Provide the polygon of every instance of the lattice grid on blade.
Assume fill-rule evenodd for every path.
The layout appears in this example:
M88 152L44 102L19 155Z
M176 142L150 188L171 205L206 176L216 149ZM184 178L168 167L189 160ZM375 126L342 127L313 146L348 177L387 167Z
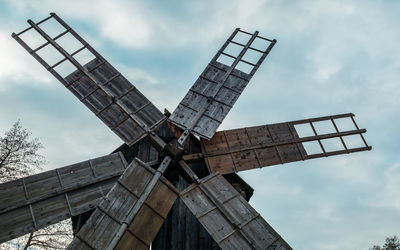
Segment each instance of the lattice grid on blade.
M188 130L204 138L210 139L224 119L252 77L271 50L277 40L271 40L258 36L258 32L251 34L240 29L236 29L211 61L169 118L173 123L185 130ZM256 48L252 45L257 41L263 41L265 44L265 48ZM243 35L248 36L244 39L237 39L238 35ZM242 65L246 66L247 70L243 69Z
M372 149L366 142L362 134L367 131L364 129L359 129L353 118L354 114L343 114L341 115L329 116L289 122L230 130L217 132L211 140L201 140L202 148L208 168L210 172L218 172L224 174L257 168L316 158L356 152ZM341 129L334 121L343 119L347 119L353 124L352 128ZM320 126L322 123L326 127Z
M30 27L22 31L17 34L13 33L13 37L38 61L66 87L128 145L132 145L153 130L165 120L165 116L120 73L70 27L60 18L52 12L51 15L38 23L28 20ZM21 36L26 32L35 32L45 39L46 42L34 48L29 47L28 42L22 41ZM61 27L59 34L50 36L46 31L40 27L50 21L54 22ZM66 46L73 42L75 45ZM51 32L54 33L54 29L50 29Z
M200 184L193 184L180 193L180 197L189 209L223 250L234 249L273 249L290 250L292 249L281 237L246 201L225 179L221 174L212 174L200 180Z

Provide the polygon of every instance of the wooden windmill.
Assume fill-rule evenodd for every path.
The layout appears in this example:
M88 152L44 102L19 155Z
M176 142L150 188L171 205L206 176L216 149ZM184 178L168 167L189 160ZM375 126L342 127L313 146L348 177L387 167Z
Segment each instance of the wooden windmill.
M9 182L0 185L0 243L74 216L76 235L68 249L148 249L152 242L155 249L292 249L281 237L248 203L252 190L235 172L239 171L327 156L370 150L363 136L365 129L359 129L352 114L336 115L275 124L215 132L256 71L272 49L276 41L259 36L258 32L250 33L236 29L217 53L172 114L163 114L120 73L56 14L52 14L38 23L28 20L30 27L12 36L19 43L114 132L126 143L112 153L105 156ZM26 32L34 32L44 39L44 43L34 48L23 37ZM45 49L51 49L60 55L61 59L53 64L46 61L39 53ZM70 36L82 46L71 52L61 43L64 36ZM44 27L50 20L63 28L62 32L53 36ZM348 136L359 136L363 142L363 146L349 147L346 142ZM325 146L325 140L339 140L343 148L329 151ZM330 123L334 129L331 133L319 133L317 126L320 122ZM197 237L206 231L212 244L187 239ZM311 153L306 150L306 143L316 143L322 152ZM351 121L354 127L342 130L337 123L343 120ZM300 136L298 130L302 125L311 129L312 135ZM78 58L81 53L88 53L92 58L83 64ZM236 46L238 53L234 55L227 52L228 46ZM69 65L72 69L68 74L60 73L61 68ZM256 53L258 60L252 61L246 57L250 53ZM247 37L244 43L235 39L240 35ZM183 216L194 218L174 223ZM170 210L183 205L185 209L177 209L173 214ZM264 48L255 47L262 42ZM196 230L200 224L202 230Z

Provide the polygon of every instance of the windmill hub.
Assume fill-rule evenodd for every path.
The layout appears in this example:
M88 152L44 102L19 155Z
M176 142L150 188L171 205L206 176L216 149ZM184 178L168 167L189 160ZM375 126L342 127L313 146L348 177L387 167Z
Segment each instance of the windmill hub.
M175 138L174 140L167 144L165 148L165 153L166 151L167 155L171 156L172 160L174 161L178 161L182 159L182 156L184 152L184 149L182 145L178 143L178 142Z

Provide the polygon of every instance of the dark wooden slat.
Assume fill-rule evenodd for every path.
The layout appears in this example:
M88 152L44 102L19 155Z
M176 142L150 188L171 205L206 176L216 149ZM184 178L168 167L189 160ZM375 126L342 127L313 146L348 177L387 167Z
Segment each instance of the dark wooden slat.
M106 194L112 185L123 172L128 165L120 152L111 155L105 156L35 175L9 182L0 185L0 228L5 229L0 231L0 242L6 241L36 230L45 226L56 223L62 220L82 213L95 208L105 192ZM96 172L96 177L93 173L91 168Z
M292 249L280 236L246 201L220 174L213 174L202 179L199 184L194 184L181 192L180 196L189 209L198 219L204 227L222 249L268 249L265 247L270 246L274 249Z

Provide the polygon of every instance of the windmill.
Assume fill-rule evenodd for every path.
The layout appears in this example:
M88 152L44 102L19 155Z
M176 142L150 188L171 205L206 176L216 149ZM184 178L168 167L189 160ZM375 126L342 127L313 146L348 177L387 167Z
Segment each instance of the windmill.
M252 127L215 132L261 64L277 41L262 37L258 34L236 29L210 62L172 114L168 112L162 113L119 72L54 12L48 17L36 23L30 20L28 28L12 36L20 44L114 132L126 143L108 155L5 183L0 185L0 243L71 217L75 218L76 234L68 249L148 249L153 241L153 249L206 249L292 249L282 238L247 202L252 192L252 188L235 174L240 171L334 155L351 153L370 149L363 136L366 130L358 127L351 113ZM164 241L178 237L197 237L188 224L195 225L200 222L203 231L207 232L215 244L201 247L199 242L173 243ZM195 221L174 224L174 219L187 214L181 210L172 214L173 207L183 205ZM33 32L45 42L34 48L23 37L28 32ZM51 63L41 57L41 50L53 50L61 59ZM73 51L62 44L62 38L71 36L80 46ZM63 31L52 36L45 26L49 22L55 22ZM325 141L337 139L343 148L330 151L325 145ZM346 144L347 138L358 136L363 142L362 146L352 147ZM321 133L318 128L319 123L329 123L334 131ZM352 122L352 129L342 129L338 124L344 120ZM306 144L318 145L320 152L309 153ZM312 133L303 137L299 132L301 127L308 127ZM228 53L228 46L237 46L237 54ZM258 60L252 61L246 57L250 53L256 53ZM85 54L91 56L83 63L78 55ZM245 43L236 39L239 35L246 36ZM173 228L182 234L167 233ZM262 42L264 48L255 47Z

